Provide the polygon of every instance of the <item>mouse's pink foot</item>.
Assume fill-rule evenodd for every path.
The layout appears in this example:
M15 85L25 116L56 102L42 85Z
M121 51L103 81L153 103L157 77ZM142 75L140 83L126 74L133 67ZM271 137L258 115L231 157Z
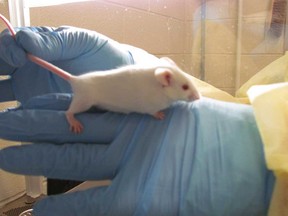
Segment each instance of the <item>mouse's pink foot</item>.
M156 119L161 120L162 120L166 117L165 116L164 112L160 111L158 112L153 115Z
M70 126L70 131L72 131L74 133L78 134L82 132L83 130L83 126L74 116L74 114L68 113L66 113L67 120Z
M78 121L72 124L70 124L70 131L72 131L74 133L78 134L82 132L83 130L83 125Z

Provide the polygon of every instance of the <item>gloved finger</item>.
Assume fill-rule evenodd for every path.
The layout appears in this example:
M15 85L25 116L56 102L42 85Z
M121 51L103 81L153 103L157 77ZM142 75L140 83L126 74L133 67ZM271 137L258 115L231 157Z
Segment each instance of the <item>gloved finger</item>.
M15 98L14 91L13 91L11 79L6 79L4 80L0 80L0 102L12 101L16 99Z
M37 31L24 30L17 32L16 37L18 44L24 48L28 52L39 57L44 59L48 61L61 60L65 60L79 57L88 52L96 47L100 49L109 39L106 37L91 31L70 27L61 27L52 32L48 31L41 32Z
M38 216L62 216L69 215L78 216L107 215L106 212L108 212L107 205L109 202L108 196L105 200L106 195L107 187L98 187L100 188L95 188L83 191L76 192L59 195L49 196L41 200L34 205L33 210L33 215ZM127 210L126 212L130 210L124 207L122 208ZM121 213L116 215L122 215ZM129 213L124 215L130 215Z
M34 109L26 110L17 109L0 113L0 137L3 139L27 142L40 142L63 143L72 143L76 142L85 143L109 143L114 139L125 120L125 115L110 112L104 113L82 113L76 116L84 126L84 131L80 134L75 134L71 132L64 111L42 110L32 110Z
M0 35L0 59L5 62L11 66L16 67L20 67L24 65L27 61L26 51L23 48L23 47L18 44L12 36L10 32L9 32L7 28L6 30L2 31ZM54 28L48 27L26 27L18 28L19 27L15 28L16 33L17 32L23 30L27 32L37 32L42 33L46 32L47 33L51 32L50 33L54 31ZM3 65L1 61L1 65L0 69L2 70Z
M77 75L93 71L102 70L106 70L119 67L125 65L134 63L133 58L127 47L123 46L117 42L99 33L83 29L72 27L62 27L49 31L31 31L30 30L19 31L16 36L19 45L29 52L39 57L56 65L62 69L68 71L69 73ZM57 79L54 80L58 83Z
M38 143L36 144L29 144L25 145L8 147L0 150L0 168L13 173L25 175L42 176L50 178L84 181L87 180L94 180L111 179L115 173L119 160L118 152L114 151L110 156L111 152L107 151L108 146L99 144L81 144L75 143L58 145L46 143Z
M22 104L23 109L35 109L40 110L38 109L55 110L59 110L66 111L69 107L72 100L72 94L66 93L50 93L52 94L47 94L33 97L29 99L29 100Z
M27 61L26 52L19 46L11 35L8 31L9 30L4 30L6 31L1 32L0 37L0 59L8 64L12 66L17 67L23 66L26 62Z
M129 119L120 127L118 132L113 135L115 140L108 144L94 143L85 142L86 144L75 143L77 142L61 144L62 145L43 143L10 147L4 149L0 151L0 167L5 170L15 173L27 175L42 175L51 178L69 179L78 180L91 180L112 178L116 173L119 168L125 161L121 162L127 153L129 146L133 146L135 142L135 137L139 132L136 128L141 127L141 121L148 118L138 115L131 115ZM95 129L94 133L98 133Z

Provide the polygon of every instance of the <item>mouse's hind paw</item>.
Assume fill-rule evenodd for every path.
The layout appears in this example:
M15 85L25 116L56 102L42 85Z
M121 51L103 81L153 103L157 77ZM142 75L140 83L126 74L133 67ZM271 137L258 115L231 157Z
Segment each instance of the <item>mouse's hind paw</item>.
M74 133L78 134L82 132L83 130L83 126L79 121L77 124L76 124L71 125L70 123L70 131L72 131Z
M72 131L74 133L78 134L82 132L84 127L83 126L81 122L77 120L74 116L74 114L68 113L66 113L66 117L68 122L70 126L70 131Z

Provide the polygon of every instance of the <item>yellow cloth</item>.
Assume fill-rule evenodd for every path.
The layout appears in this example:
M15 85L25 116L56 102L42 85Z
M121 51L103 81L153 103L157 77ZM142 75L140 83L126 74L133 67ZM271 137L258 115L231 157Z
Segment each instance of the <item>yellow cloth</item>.
M288 216L288 83L280 83L276 84L254 86L249 89L248 94L254 110L255 116L260 133L264 144L264 148L267 167L273 171L276 177L276 182L271 203L270 202L269 216Z
M243 103L243 102L246 103L246 101L242 101L241 99L237 98L234 97L226 92L219 89L207 83L196 78L192 76L191 75L191 80L192 78L194 84L202 96L215 99L224 101L228 102Z
M236 97L248 97L247 94L247 90L248 92L249 88L255 85L263 85L277 83L284 82L288 81L288 50L283 56L277 59L265 67L260 71L253 76L237 90L236 95Z

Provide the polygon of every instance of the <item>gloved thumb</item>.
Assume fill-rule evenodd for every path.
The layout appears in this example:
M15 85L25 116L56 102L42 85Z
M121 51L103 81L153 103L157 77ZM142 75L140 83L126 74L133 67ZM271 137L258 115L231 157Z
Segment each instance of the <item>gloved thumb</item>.
M16 33L16 40L19 46L23 47L25 51L43 59L47 61L52 61L59 58L60 57L62 52L61 51L61 40L57 33L54 34L50 32L38 32L32 31L29 29L25 30L22 30Z

